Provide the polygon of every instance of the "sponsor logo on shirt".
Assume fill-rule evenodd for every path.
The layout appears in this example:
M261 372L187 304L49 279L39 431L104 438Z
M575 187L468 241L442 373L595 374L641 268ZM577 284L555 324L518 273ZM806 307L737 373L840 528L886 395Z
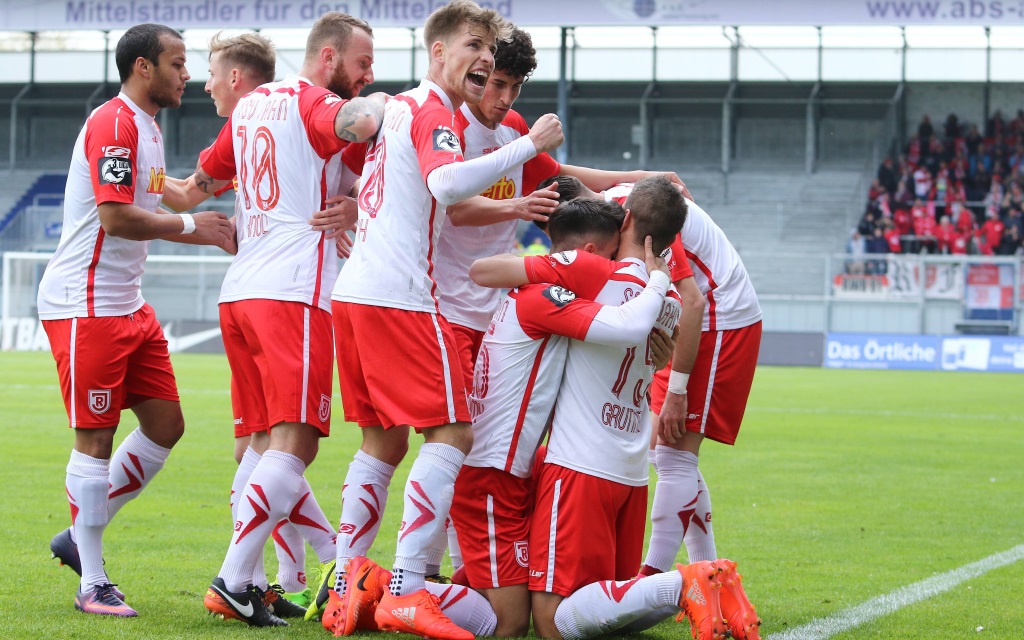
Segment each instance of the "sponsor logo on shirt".
M575 293L562 287L555 285L553 285L544 290L543 296L552 302L558 307L561 308L565 306L576 298Z
M495 200L502 200L514 198L516 193L516 185L515 181L506 177L502 177L484 192L480 195Z
M105 146L101 148L104 157L126 158L130 157L131 152L128 148L117 146Z
M148 193L161 194L164 192L165 176L165 171L163 167L159 168L159 169L151 167L149 174L149 184L147 190Z
M328 94L324 99L325 105L329 105L337 103L342 101L343 99L336 95Z
M444 151L454 153L461 153L461 145L458 136L450 129L446 127L439 127L433 131L433 145L435 151Z
M99 180L100 184L110 184L122 186L132 186L132 178L133 166L130 158L108 157L103 157L98 159L97 164Z

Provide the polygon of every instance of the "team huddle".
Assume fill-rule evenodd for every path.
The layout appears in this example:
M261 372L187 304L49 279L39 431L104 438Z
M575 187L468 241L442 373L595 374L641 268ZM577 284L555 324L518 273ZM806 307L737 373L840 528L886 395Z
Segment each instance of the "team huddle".
M105 570L101 540L107 524L160 470L185 428L166 340L138 285L151 239L218 246L234 255L218 299L221 329L230 371L237 469L231 486L232 540L203 600L208 611L255 626L287 626L286 618L318 619L333 636L380 629L448 640L528 635L572 639L646 629L671 616L688 617L695 639L758 638L760 622L740 583L735 563L716 555L709 492L697 465L703 438L734 444L754 376L762 311L735 249L674 173L607 171L561 164L548 154L565 140L558 117L547 113L530 126L511 107L538 62L529 34L469 0L453 0L428 16L423 33L430 66L420 85L396 96L358 94L374 80L371 25L343 13L325 13L311 29L300 71L276 82L274 46L258 33L211 40L209 92L225 125L187 180L166 177L157 111L179 105L188 75L181 34L158 24L130 28L116 46L122 93L92 112L76 143L68 180L62 238L41 282L38 299L75 440L65 480L73 524L50 541L52 554L82 576L74 605L85 613L130 617L139 615ZM363 440L343 479L340 526L330 524L303 475L331 430L333 365L337 362L345 421L358 425ZM410 428L424 437L402 493L402 522L390 571L366 557L381 524L393 474L409 450ZM551 255L522 257L509 254L523 219L539 225L551 239ZM235 214L185 213L208 198L235 189ZM658 471L647 556L642 558L651 465ZM113 450L120 410L133 410L140 425ZM269 539L278 553L278 577L269 581L262 554ZM316 552L318 569L306 583L305 544ZM450 581L439 573L446 549L456 570ZM684 543L690 563L674 563Z

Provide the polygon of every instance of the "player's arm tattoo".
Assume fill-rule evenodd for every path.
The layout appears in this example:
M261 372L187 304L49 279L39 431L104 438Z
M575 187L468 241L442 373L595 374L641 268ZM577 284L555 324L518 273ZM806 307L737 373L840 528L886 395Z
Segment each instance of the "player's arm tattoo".
M214 193L215 189L215 180L198 165L194 175L194 179L197 186L203 193L210 194Z
M351 142L362 142L376 134L380 127L383 118L384 100L383 94L378 93L367 97L357 97L347 102L339 111L335 119L335 132L339 139Z

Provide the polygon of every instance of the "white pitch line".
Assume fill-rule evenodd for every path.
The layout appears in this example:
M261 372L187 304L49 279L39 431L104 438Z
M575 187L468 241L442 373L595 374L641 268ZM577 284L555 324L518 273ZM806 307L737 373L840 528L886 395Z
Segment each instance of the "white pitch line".
M962 420L987 420L1009 422L1024 422L1024 415L1008 414L990 414L974 413L968 414L945 412L930 412L860 409L834 409L816 408L768 407L751 405L747 407L747 412L785 413L817 415L838 415L917 418Z
M888 594L874 598L862 604L825 618L814 620L805 625L771 636L766 640L824 640L921 601L948 591L967 580L980 576L995 569L1020 561L1024 556L1024 543L978 561L900 588Z

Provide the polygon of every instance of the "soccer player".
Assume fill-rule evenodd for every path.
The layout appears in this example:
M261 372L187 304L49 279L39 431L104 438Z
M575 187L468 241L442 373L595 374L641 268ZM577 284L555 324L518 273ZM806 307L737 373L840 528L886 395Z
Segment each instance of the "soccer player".
M647 575L670 570L684 541L690 562L714 560L717 556L712 523L710 494L698 466L699 449L705 437L731 446L737 438L754 376L760 343L762 313L754 289L740 257L725 235L704 210L688 200L690 214L672 246L674 280L678 280L687 260L693 265L692 272L701 294L707 299L697 353L681 352L678 344L670 368L657 372L651 394L651 407L655 415L657 442L654 451L658 476L651 513L652 529L647 556L640 574ZM759 637L757 615L747 601L741 611L730 616L727 603L726 615L734 638L753 640ZM725 569L724 580L739 580L733 561L722 559L716 563Z
M143 299L139 287L150 240L159 238L229 247L232 243L230 224L224 215L214 212L174 215L160 208L165 172L162 136L154 118L160 109L178 107L188 79L184 42L178 32L164 25L144 24L129 28L117 43L115 58L121 82L121 93L92 112L75 143L65 194L64 221L60 242L41 279L37 304L58 370L62 394L75 440L67 468L66 489L73 525L53 538L49 547L55 556L82 576L74 607L87 613L128 617L137 616L105 572L102 547L103 530L124 504L138 496L161 468L185 428L166 340L152 309ZM123 408L131 408L140 426L125 438L111 457L114 437Z
M455 478L472 443L464 384L450 326L438 311L433 269L438 236L447 206L481 192L510 168L559 145L564 137L556 115L543 115L527 135L484 157L464 161L455 112L465 102L479 102L492 69L495 42L507 35L508 26L496 11L482 8L468 0L455 0L430 14L423 34L430 58L427 78L417 87L388 101L381 132L368 147L359 197L359 218L355 247L340 276L333 295L338 366L346 419L361 426L363 443L346 476L338 543L336 592L344 612L340 618L345 629L355 626L348 605L357 610L356 598L345 600L347 559L365 555L376 533L391 476L407 450L410 425L426 437L407 480L393 576L374 617L383 630L415 631L429 637L468 638L473 635L452 624L425 589L427 550L448 517Z
M476 364L474 389L470 401L475 441L456 482L452 518L459 534L468 584L487 595L499 619L495 635L503 637L525 636L529 629L530 597L527 587L529 555L529 514L532 509L531 475L537 448L544 437L564 368L570 338L627 348L646 339L662 309L662 302L668 288L665 263L648 253L644 258L652 277L641 294L618 307L604 306L575 297L574 292L556 285L536 284L514 289L501 303L484 338ZM619 248L619 230L625 213L617 203L580 199L560 205L548 223L553 255L571 256L577 253L593 253L609 260Z
M320 437L329 435L333 357L329 294L338 273L333 241L307 224L309 212L321 209L331 186L338 183L338 163L330 161L351 141L364 141L378 131L385 96L355 97L372 79L373 46L370 25L345 14L333 12L325 14L311 28L300 75L262 86L241 99L212 147L202 153L194 181L202 189L213 191L237 173L241 204L239 250L226 275L220 298L221 327L232 376L233 403L237 414L256 431L269 430L269 443L241 492L233 538L221 568L207 592L203 603L212 612L256 626L283 626L287 624L268 610L251 580L264 545L277 524L285 517L301 531L310 529L329 539L332 528L314 504L303 472L316 456ZM316 545L322 562L329 562L330 544Z
M257 33L246 33L231 37L222 37L219 32L211 40L209 46L209 76L205 88L213 100L219 117L229 117L240 99L263 84L274 82L276 53L270 40ZM285 601L271 607L278 617L297 617L303 615L312 598L305 577L305 548L302 533L285 519L272 532L278 563L278 576L275 584L269 584L262 560L257 563L252 583L265 594L264 600L275 603L282 597L294 603L294 608ZM236 388L232 394L234 407L235 459L239 464L232 484L231 501L232 522L236 521L238 497L268 444L269 438L265 422L241 415L242 408L239 404L242 392ZM194 175L185 180L168 177L165 201L178 211L191 208L211 196L196 185ZM334 553L333 526L326 529L305 527L302 531L311 536L310 543L314 548L320 548L324 556L332 560ZM311 493L306 505L316 521L323 523L327 521ZM236 215L232 221L244 218L242 198L235 198ZM213 196L239 186L235 179ZM237 379L232 379L232 385L241 384ZM264 431L253 431L261 426Z

